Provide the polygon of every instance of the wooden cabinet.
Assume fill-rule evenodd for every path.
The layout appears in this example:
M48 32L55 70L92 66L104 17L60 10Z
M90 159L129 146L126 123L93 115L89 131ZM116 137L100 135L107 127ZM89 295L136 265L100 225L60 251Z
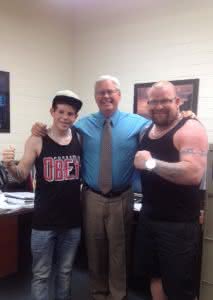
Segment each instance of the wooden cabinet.
M18 259L17 261L18 255L18 216L14 215L1 215L0 218L0 277L2 277L8 275L17 271L18 265Z
M30 267L31 263L30 244L31 229L32 213L32 209L28 209L28 210L13 214L0 215L0 278L1 278L16 272L25 268Z
M213 145L210 145L208 156L207 180L207 194L206 205L205 220L204 229L203 250L202 264L201 283L201 287L200 300L213 300Z

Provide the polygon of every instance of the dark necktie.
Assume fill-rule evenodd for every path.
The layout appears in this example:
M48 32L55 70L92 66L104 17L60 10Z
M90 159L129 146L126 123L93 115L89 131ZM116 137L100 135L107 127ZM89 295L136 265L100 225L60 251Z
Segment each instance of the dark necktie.
M104 123L102 135L101 148L100 164L99 181L99 187L100 189L103 194L107 194L112 188L112 147L111 126L111 121L107 118Z

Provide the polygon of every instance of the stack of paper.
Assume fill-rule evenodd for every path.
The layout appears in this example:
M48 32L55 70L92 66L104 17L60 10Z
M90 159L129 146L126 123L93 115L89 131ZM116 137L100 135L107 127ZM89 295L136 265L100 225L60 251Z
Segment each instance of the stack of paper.
M28 192L13 192L9 193L4 193L7 202L13 204L32 204L34 200L34 193Z
M0 214L5 214L14 212L18 211L22 209L29 208L33 208L34 204L34 202L32 201L29 202L29 204L24 203L22 199L22 201L21 203L19 202L13 203L9 203L8 198L3 194L5 193L0 193ZM10 199L12 199L11 197Z

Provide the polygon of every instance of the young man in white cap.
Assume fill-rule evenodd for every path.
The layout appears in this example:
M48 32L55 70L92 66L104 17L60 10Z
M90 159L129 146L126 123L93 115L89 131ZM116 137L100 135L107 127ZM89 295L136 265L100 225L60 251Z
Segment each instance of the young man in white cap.
M80 145L75 130L72 126L77 117L82 104L78 96L71 91L66 90L58 92L52 102L52 106L50 110L53 120L52 125L48 130L48 134L44 137L30 136L26 142L23 156L17 167L14 162L15 156L15 149L11 148L3 151L3 159L4 163L13 176L21 181L27 177L35 163L36 173L35 206L33 220L31 242L31 247L33 262L32 296L34 300L45 300L49 298L49 280L53 263L53 253L56 258L56 267L55 292L54 297L58 300L67 300L71 298L70 291L72 265L80 238L80 181L79 177L80 159Z

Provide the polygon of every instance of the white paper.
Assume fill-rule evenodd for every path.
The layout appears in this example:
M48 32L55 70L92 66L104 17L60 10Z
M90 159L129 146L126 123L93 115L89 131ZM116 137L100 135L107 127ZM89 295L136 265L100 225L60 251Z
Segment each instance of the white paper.
M33 208L34 206L34 202L32 201L26 203L26 202L22 200L20 204L20 200L18 203L9 203L8 200L3 193L0 193L0 214L12 213L18 211L22 209L29 208ZM13 200L18 200L14 198L13 198ZM10 199L12 199L11 197Z
M13 192L9 193L5 192L4 194L6 198L12 198L26 200L34 200L34 195L35 197L34 193L30 192Z
M140 211L142 207L142 204L140 203L134 203L134 210L136 211Z

